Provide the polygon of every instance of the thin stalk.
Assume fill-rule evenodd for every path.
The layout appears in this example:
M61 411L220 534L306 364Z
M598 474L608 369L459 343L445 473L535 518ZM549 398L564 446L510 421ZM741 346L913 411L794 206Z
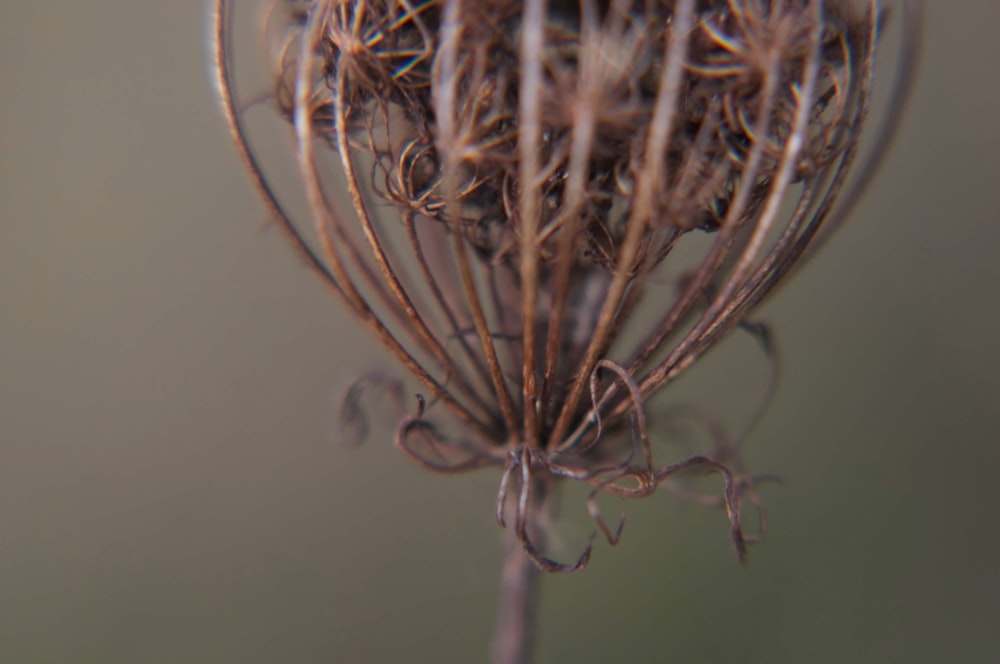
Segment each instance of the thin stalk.
M513 524L507 524L503 536L504 556L498 589L497 620L491 650L491 664L524 664L531 661L537 628L540 570L528 555ZM543 544L537 540L543 535L543 529L535 527L544 520L551 501L546 501L546 490L543 482L537 481L531 493L531 504L525 515L531 520L528 525L537 544Z
M540 192L535 183L538 176L539 162L538 145L541 139L540 94L542 79L542 65L540 55L544 49L545 4L540 0L530 0L526 5L524 12L521 52L523 67L519 96L521 122L518 143L520 159L520 179L523 184L519 193L521 234L520 243L520 270L522 297L522 342L523 356L522 379L522 408L524 416L524 436L528 444L537 446L539 442L538 401L536 354L536 322L538 295L540 247L538 237L540 210Z

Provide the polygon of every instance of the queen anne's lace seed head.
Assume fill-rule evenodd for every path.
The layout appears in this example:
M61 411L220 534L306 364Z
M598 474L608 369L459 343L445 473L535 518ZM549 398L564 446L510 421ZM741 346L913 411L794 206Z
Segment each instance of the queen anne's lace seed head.
M242 150L273 212L301 252L354 313L420 383L427 399L397 427L396 446L424 467L447 473L490 465L502 470L496 516L506 526L510 493L516 533L537 565L548 570L574 570L587 563L590 546L574 564L557 563L536 550L528 527L535 493L560 478L591 484L590 513L609 541L618 541L597 510L595 495L647 496L682 470L696 466L719 472L725 487L716 502L726 509L738 553L745 554L740 501L757 498L730 445L667 465L655 462L643 404L738 324L768 340L763 329L746 321L748 313L841 219L861 187L849 178L872 94L879 33L888 16L874 0L334 0L274 2L265 33L272 47L274 104L291 125L319 247L315 251L277 202L249 148L233 92L227 37L230 3L220 0L218 15L219 73L225 104ZM863 160L860 180L866 181L885 145L910 74L904 49L900 89L872 153ZM911 49L917 8L904 0L898 18ZM367 430L356 409L361 382L344 404L347 427ZM331 155L339 164L340 176L323 169Z

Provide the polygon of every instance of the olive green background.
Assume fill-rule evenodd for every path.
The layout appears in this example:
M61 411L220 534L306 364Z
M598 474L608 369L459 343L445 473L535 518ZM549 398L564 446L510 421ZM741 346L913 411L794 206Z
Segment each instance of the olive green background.
M484 661L490 636L500 534L492 516L495 472L446 479L419 471L392 450L386 426L359 450L336 444L331 409L338 387L383 357L264 221L263 209L240 167L213 96L206 65L206 9L200 2L65 1L0 4L0 663L329 662ZM587 572L545 580L539 662L988 662L1000 653L1000 416L1000 216L999 2L968 0L930 3L924 64L915 97L888 162L847 228L761 312L776 328L785 366L780 392L748 448L752 468L781 475L785 485L765 489L771 528L745 568L734 562L721 514L681 504L666 494L630 505L630 522L617 549L599 543ZM691 398L738 414L762 383L762 361L738 340L709 358L685 395L677 387L665 400ZM567 498L563 507L567 557L588 530L581 503Z

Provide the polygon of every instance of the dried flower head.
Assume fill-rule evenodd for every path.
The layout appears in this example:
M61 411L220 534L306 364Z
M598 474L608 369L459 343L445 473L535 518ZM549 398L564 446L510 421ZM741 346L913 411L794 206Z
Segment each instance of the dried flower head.
M228 38L230 2L218 1L218 68L224 104L245 159L276 219L305 258L353 313L420 383L427 396L398 426L395 445L424 468L449 473L492 465L501 473L496 519L511 528L535 564L546 571L573 571L587 564L591 545L573 562L558 562L540 552L533 512L559 479L592 486L588 508L599 530L614 544L622 528L607 525L596 506L598 494L646 497L684 471L701 467L721 475L723 489L713 501L725 509L736 550L742 558L749 540L741 526L741 503L757 499L732 446L665 464L655 461L644 404L737 325L766 336L746 315L837 225L872 173L901 107L913 52L907 50L888 117L854 179L846 177L857 156L871 98L879 33L887 15L874 0L330 0L273 2L265 30L273 62L273 101L291 126L319 249L283 210L250 148L234 91ZM904 49L912 49L917 7L903 1ZM364 424L355 411L361 382L344 402L349 422ZM386 384L385 376L369 377L364 384Z

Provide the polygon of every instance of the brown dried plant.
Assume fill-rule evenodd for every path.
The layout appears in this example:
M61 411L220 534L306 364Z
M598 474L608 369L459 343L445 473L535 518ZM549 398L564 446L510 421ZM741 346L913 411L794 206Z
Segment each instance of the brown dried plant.
M596 496L644 497L663 485L688 494L673 478L698 468L719 474L723 488L717 497L695 496L724 508L735 548L741 559L752 537L743 533L741 505L757 498L732 445L664 464L655 461L645 404L737 325L765 335L746 315L839 224L873 173L897 122L911 77L919 13L917 3L900 0L903 51L885 119L861 159L859 144L872 96L879 35L889 13L873 0L331 0L273 2L265 23L275 107L290 124L318 247L285 211L251 148L236 95L230 44L231 1L217 0L217 68L224 107L243 156L274 217L303 257L351 311L412 375L427 395L395 431L395 446L424 468L448 474L491 465L501 474L495 513L528 557L511 552L502 592L529 595L531 571L525 560L546 571L577 571L589 561L591 544L572 562L558 562L541 551L540 514L559 480L589 484L588 512L611 545L618 541L624 520L613 528L601 517ZM524 645L509 625L514 650Z

